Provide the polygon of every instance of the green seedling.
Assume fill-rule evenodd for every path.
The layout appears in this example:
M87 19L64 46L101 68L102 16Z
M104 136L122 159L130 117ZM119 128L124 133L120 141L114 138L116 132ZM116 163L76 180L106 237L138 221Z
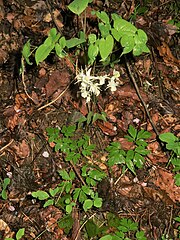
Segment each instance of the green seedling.
M8 186L10 183L10 179L9 178L5 178L2 183L1 186L2 186L2 190L0 194L0 196L3 198L1 199L7 200L7 191L6 190Z
M171 162L174 168L173 171L176 172L175 179L175 184L178 186L180 186L180 172L179 174L180 168L180 139L178 138L173 134L169 132L158 135L160 136L159 137L159 138L161 141L166 143L166 149L170 151L171 153L170 159L169 161L169 165Z
M25 228L21 228L21 230L20 228L16 234L15 238L5 238L5 240L19 240L24 236L25 232Z
M126 151L122 150L119 142L114 142L109 145L106 149L109 153L109 157L108 164L110 167L116 164L120 164L126 166L129 170L135 174L135 167L140 168L142 168L144 164L145 160L145 158L144 158L150 151L146 149L147 145L146 141L145 140L150 137L150 133L144 130L137 131L134 127L130 125L128 131L129 135L125 136L130 142L134 142L135 148L131 150Z
M87 115L87 117L83 116L77 120L78 128L79 128L83 127L81 126L85 124L88 126L98 120L105 121L105 122L107 121L106 117L106 113L104 112L100 113L102 114L96 113L91 112L93 111L89 111Z

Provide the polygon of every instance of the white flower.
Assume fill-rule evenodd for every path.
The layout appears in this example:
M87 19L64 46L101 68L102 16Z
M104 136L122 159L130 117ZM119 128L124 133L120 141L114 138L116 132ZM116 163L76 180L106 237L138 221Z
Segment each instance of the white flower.
M109 82L107 86L107 88L110 88L111 90L111 92L115 92L117 89L118 83L114 81L116 80L112 79L114 78L112 77Z
M113 73L113 75L116 80L119 79L120 75L119 71L116 71L114 68Z

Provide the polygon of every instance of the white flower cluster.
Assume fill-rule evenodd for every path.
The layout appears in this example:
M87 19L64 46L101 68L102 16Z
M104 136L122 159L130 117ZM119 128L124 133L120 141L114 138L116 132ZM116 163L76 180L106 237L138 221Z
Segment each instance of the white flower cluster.
M91 68L87 69L86 67L85 71L83 70L76 76L77 82L78 83L79 81L80 85L81 96L86 99L86 102L90 102L92 94L93 95L97 96L100 94L100 90L101 90L100 86L104 85L106 80L108 80L107 88L105 89L111 88L109 89L113 92L116 91L117 85L118 87L118 82L120 75L120 74L118 71L114 70L113 72L113 76L111 77L108 76L110 75L98 76L91 76Z

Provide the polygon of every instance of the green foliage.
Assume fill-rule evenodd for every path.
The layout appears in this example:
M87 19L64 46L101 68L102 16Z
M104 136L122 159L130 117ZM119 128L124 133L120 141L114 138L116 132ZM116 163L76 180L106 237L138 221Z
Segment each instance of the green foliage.
M84 156L91 156L93 151L95 147L95 145L91 144L89 146L89 135L88 137L85 133L81 138L74 140L76 139L73 139L75 133L76 127L77 126L63 126L62 130L61 131L57 128L48 128L47 131L49 139L49 142L54 142L55 144L55 151L62 151L60 152L64 153L65 159L67 161L73 161L74 164L76 164L81 157ZM59 133L63 134L62 135L62 137L59 136Z
M19 240L24 236L25 232L25 228L21 228L21 230L20 228L16 234L16 238L15 239L13 238L5 238L5 240Z
M107 121L106 117L106 113L105 112L101 112L101 114L97 113L92 112L94 111L89 111L87 115L87 117L83 116L77 120L78 126L78 128L82 127L82 124L86 124L88 126L98 120Z
M174 219L174 220L179 223L180 223L180 216L179 216ZM178 227L178 237L180 240L180 224Z
M129 135L125 136L130 142L134 142L135 148L131 150L126 151L122 150L119 142L114 142L109 145L106 149L109 154L108 158L109 156L108 164L110 167L116 164L120 164L125 166L131 171L135 174L135 167L140 168L142 168L145 160L144 158L150 151L146 149L147 145L145 141L145 139L149 138L151 134L148 132L144 130L140 130L139 133L134 127L130 125L128 131Z
M149 50L146 45L147 41L147 37L146 33L142 30L137 28L131 23L123 19L115 13L111 14L111 19L105 11L97 12L99 11L93 11L92 14L96 14L98 20L99 36L91 32L87 37L84 32L80 31L78 39L77 37L66 40L65 37L60 35L54 27L49 32L48 36L43 43L36 49L35 56L35 60L37 65L41 62L45 60L54 49L58 57L63 58L66 54L65 49L73 48L83 44L85 45L85 49L87 49L88 61L88 65L93 64L99 54L103 63L110 64L110 57L114 50L119 49L119 43L123 50L121 56L128 53L132 51L134 56L139 56L144 52L149 54ZM79 15L85 10L88 4L88 0L83 1L75 0L67 6L69 9L76 14ZM30 40L23 46L22 54L24 58L28 64L32 64L29 59L31 55L30 46Z
M169 163L170 161L174 167L173 171L176 172L175 179L175 184L178 186L180 186L180 139L178 138L173 134L169 132L158 135L160 136L159 137L159 138L161 141L166 143L166 149L170 151L171 151L171 155Z
M74 221L71 215L69 214L70 215L66 215L59 220L58 222L58 226L62 229L64 230L65 234L68 234L70 231L73 225Z
M112 213L108 213L107 216L107 221L108 219L107 225L108 225L104 233L99 230L99 232L96 231L97 233L102 235L103 234L104 236L99 239L100 240L110 240L108 239L117 240L128 240L132 239L141 240L147 240L147 238L145 236L143 231L139 231L138 228L138 223L131 220L132 219L123 218L121 219L116 216ZM109 228L113 229L113 232L111 229L111 234L107 234L105 235L105 232L108 231ZM131 237L133 238L128 238ZM95 227L94 228L95 230Z
M7 194L6 190L8 186L10 183L10 179L9 178L5 178L1 184L0 185L2 188L2 192L1 190L0 196L3 198L1 199L7 200Z
M102 180L106 175L105 173L95 167L91 166L84 165L81 170L81 181L78 187L74 187L74 182L77 181L75 172L71 170L69 172L64 169L59 171L59 174L62 180L60 184L54 189L50 189L48 193L44 191L40 190L32 192L32 196L40 200L45 200L44 207L54 204L60 206L64 209L68 215L72 212L73 207L77 205L77 203L86 211L93 207L100 208L102 205L102 199L98 197L98 193L94 192L98 182ZM78 139L74 139L76 128L75 126L63 126L61 131L57 128L48 128L47 133L49 138L49 142L55 142L55 151L61 151L64 155L64 160L75 164L84 157L92 155L95 145L89 143L89 136L85 135Z
M88 0L82 0L84 1L80 0L75 0L68 5L69 10L78 15L79 15L85 10L88 5L89 2L92 2Z

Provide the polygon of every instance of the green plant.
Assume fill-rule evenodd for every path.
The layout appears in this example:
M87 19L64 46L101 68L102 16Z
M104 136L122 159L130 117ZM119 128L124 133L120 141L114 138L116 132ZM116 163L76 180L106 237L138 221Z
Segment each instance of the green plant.
M179 223L180 223L180 216L177 217L173 219L175 220L175 221ZM178 237L180 240L180 224L178 227Z
M170 159L169 162L170 164L171 162L174 168L173 171L176 172L175 179L175 184L178 186L180 186L180 153L180 139L178 138L173 134L169 132L158 135L160 136L159 137L159 138L161 141L166 143L166 149L170 151L171 153Z
M110 234L107 234L100 238L99 240L130 240L133 238L133 239L142 240L146 240L147 238L145 236L143 231L139 231L138 228L138 223L133 221L130 219L124 218L120 219L113 214L111 213L109 213L107 217L108 221L108 226L113 228L114 230L114 232ZM132 238L130 238L131 236Z
M88 3L90 3L93 1L91 0L82 0L84 1L80 0L75 0L69 4L68 7L72 12L78 15L79 15L85 10L88 5Z
M135 167L140 168L142 168L145 160L144 158L150 151L146 149L147 145L145 141L145 139L149 138L151 134L148 132L144 130L140 130L139 133L134 127L130 125L128 131L129 135L125 136L128 140L129 141L134 143L134 148L135 149L126 151L122 150L119 142L114 142L109 145L106 149L107 150L109 154L108 159L109 157L108 164L110 167L116 164L122 164L135 174Z
M24 236L25 232L25 228L21 228L21 230L20 228L16 234L15 239L13 238L5 238L5 240L19 240Z
M88 46L87 48L88 64L89 65L93 64L99 53L102 62L106 62L110 63L109 56L117 49L119 44L123 47L123 51L121 55L126 54L132 51L134 56L138 56L144 52L148 53L150 51L146 45L147 41L147 36L145 32L141 29L137 29L134 25L118 16L118 15L113 13L110 18L106 12L102 11L101 12L94 11L91 13L96 15L99 21L98 25L100 33L98 37L95 33L91 33L86 37L85 32L79 31L79 38L72 38L66 41L65 37L60 35L54 27L49 32L48 36L42 44L36 49L35 56L35 60L37 65L46 59L50 53L54 50L59 57L62 58L66 55L65 49L69 49L84 44ZM89 1L88 0L84 1L75 0L68 6L71 11L79 15L86 8ZM28 64L32 64L29 59L32 53L30 50L30 43L29 39L24 46L22 51L22 55Z
M2 199L6 200L7 198L7 194L6 190L8 186L10 183L10 179L9 178L5 178L1 184L2 188L2 190L0 194L0 195L2 198Z
M98 197L98 193L95 191L97 183L103 179L106 175L105 173L98 169L93 166L89 166L85 164L82 168L80 173L76 170L75 165L79 160L85 158L83 157L91 156L94 149L96 145L89 144L89 137L86 135L84 135L80 138L74 139L76 127L74 126L63 126L61 131L57 128L48 128L47 131L49 138L49 142L53 142L55 145L55 151L59 151L64 154L64 160L70 162L74 170L66 171L68 170L60 170L59 174L62 180L62 182L54 189L50 189L48 193L44 191L39 190L35 192L32 192L32 196L41 200L46 200L44 207L54 204L66 209L66 213L71 214L73 207L77 205L77 202L80 206L82 205L83 210L86 211L93 207L93 206L99 208L102 206L102 199ZM79 187L74 187L74 182L77 181L77 177L80 180Z
M97 113L92 112L94 111L89 111L87 115L87 117L83 116L77 120L78 126L79 129L82 125L82 124L86 124L88 126L98 120L107 121L106 117L106 113L105 112L101 112L101 114Z

